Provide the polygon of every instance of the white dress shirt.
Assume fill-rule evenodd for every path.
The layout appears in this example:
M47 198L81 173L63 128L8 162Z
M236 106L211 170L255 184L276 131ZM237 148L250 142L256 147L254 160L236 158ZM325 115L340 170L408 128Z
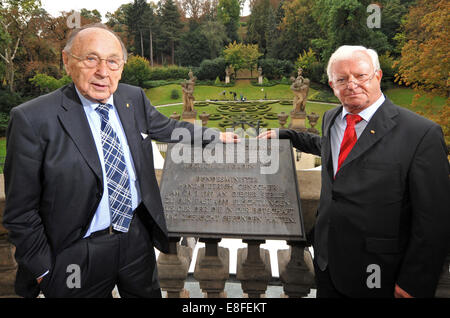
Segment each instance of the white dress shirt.
M347 127L346 116L349 112L343 107L341 114L336 117L335 121L331 127L330 131L331 145L331 150L333 165L333 171L335 176L337 171L340 148L344 135L346 127ZM381 94L380 98L371 105L365 109L361 111L358 115L362 117L363 120L356 124L355 127L357 137L358 139L366 127L368 123L374 114L383 103L385 100L385 96Z
M76 89L82 103L94 139L102 169L104 190L102 198L92 220L87 232L84 237L88 236L92 233L109 227L111 220L111 214L109 204L109 199L103 152L103 147L101 141L101 119L100 114L94 109L100 104L87 99L79 93L78 89ZM136 175L133 160L129 149L127 140L116 109L114 105L113 94L111 96L106 104L113 105L109 112L109 122L116 133L118 137L123 150L126 165L130 181L130 189L132 201L132 210L136 209L141 200L139 185Z

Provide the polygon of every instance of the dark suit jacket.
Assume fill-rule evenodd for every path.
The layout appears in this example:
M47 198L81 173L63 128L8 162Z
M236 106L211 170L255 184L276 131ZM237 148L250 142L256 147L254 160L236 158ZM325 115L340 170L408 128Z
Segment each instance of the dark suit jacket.
M328 258L328 266L332 280L340 292L355 297L393 297L395 283L412 295L418 297L433 297L446 255L449 251L450 235L450 196L449 165L441 128L436 124L410 111L395 105L388 98L377 110L338 172L334 179L330 143L330 129L343 107L338 107L325 113L323 119L323 137L287 130L280 131L280 138L290 138L297 149L322 156L322 186L314 237L314 249L316 261L321 256ZM367 281L373 282L371 264L379 265L381 282L380 288L368 288Z
M4 169L6 202L3 222L9 233L10 240L16 247L16 259L19 265L16 281L16 292L23 296L36 296L39 291L35 278L52 268L55 255L85 235L103 194L103 183L101 166L91 131L84 110L72 83L49 94L32 100L13 109L7 134L7 155ZM194 137L194 129L199 129L195 136L201 136L203 129L186 122L179 122L168 118L159 113L150 103L141 88L120 83L114 95L114 100L128 143L133 159L140 188L142 201L148 211L146 223L156 247L165 253L168 249L167 231L160 194L154 170L151 139L168 142L174 142L171 137L172 131L178 127L187 128ZM144 139L142 134L147 134L148 138ZM213 136L218 139L215 132Z

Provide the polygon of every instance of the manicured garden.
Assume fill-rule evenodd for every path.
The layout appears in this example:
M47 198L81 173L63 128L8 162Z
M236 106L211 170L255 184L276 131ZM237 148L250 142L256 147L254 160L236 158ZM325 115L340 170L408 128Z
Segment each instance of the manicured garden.
M292 102L293 95L288 85L282 84L264 87L252 85L249 81L238 81L233 87L196 86L194 94L196 101L196 109L199 115L204 112L212 116L207 125L209 127L215 127L222 130L241 120L248 121L255 125L258 119L264 128L279 128L280 126L276 115L282 112L289 114L292 109ZM160 112L167 116L171 115L175 112L180 115L183 110L180 85L172 84L146 90L147 96ZM306 109L307 115L313 112L321 116L315 127L321 132L321 119L325 111L335 107L334 103L338 103L337 98L333 96L329 89L318 89L310 88ZM415 92L408 88L392 88L383 92L395 103L414 111L424 111L423 105L430 101L425 97L421 99L418 107L411 106ZM432 110L437 111L443 107L446 100L442 98L436 97L431 100ZM174 90L179 90L179 98L173 100L170 93ZM246 98L246 102L240 102L241 96ZM235 92L237 101L235 101L233 92ZM307 121L306 128L311 127ZM241 107L241 111L237 110Z

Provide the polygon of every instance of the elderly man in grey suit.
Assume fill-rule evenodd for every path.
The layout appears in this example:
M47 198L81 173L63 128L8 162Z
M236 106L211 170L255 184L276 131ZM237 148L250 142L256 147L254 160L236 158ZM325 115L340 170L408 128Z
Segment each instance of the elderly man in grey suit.
M110 297L116 284L121 297L161 297L157 275L154 246L164 252L168 250L168 237L159 190L154 172L151 139L175 143L172 133L177 127L189 130L192 136L201 135L206 129L165 117L154 108L140 88L119 83L127 56L126 49L118 36L100 23L74 30L63 52L64 66L74 82L45 96L39 97L13 109L7 135L7 155L4 172L5 178L6 206L4 213L4 226L9 230L10 240L16 247L16 259L19 265L16 282L16 293L26 297L35 297L41 289L46 297ZM237 136L232 133L207 132L211 138L201 142L237 142ZM193 132L200 129L200 134Z
M329 60L327 71L330 85L342 105L324 113L321 136L289 130L279 130L279 138L290 138L297 149L322 156L322 188L313 237L314 258L318 297L433 297L445 258L449 251L450 235L450 197L449 166L446 147L440 126L410 111L395 105L379 89L382 75L376 51L360 46L342 46L336 50ZM260 134L260 138L277 138L277 132L273 130Z

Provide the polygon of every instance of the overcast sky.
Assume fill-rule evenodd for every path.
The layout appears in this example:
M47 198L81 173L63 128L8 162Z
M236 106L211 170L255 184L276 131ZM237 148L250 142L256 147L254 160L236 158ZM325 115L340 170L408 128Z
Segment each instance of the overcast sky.
M120 5L133 2L133 0L63 0L41 0L42 5L45 10L54 17L59 16L61 11L65 11L68 12L72 10L76 10L78 11L83 8L90 10L96 9L102 14L103 22L106 22L105 16L107 12L113 12L120 7ZM157 2L157 0L152 0L153 2ZM245 12L249 11L246 8Z

